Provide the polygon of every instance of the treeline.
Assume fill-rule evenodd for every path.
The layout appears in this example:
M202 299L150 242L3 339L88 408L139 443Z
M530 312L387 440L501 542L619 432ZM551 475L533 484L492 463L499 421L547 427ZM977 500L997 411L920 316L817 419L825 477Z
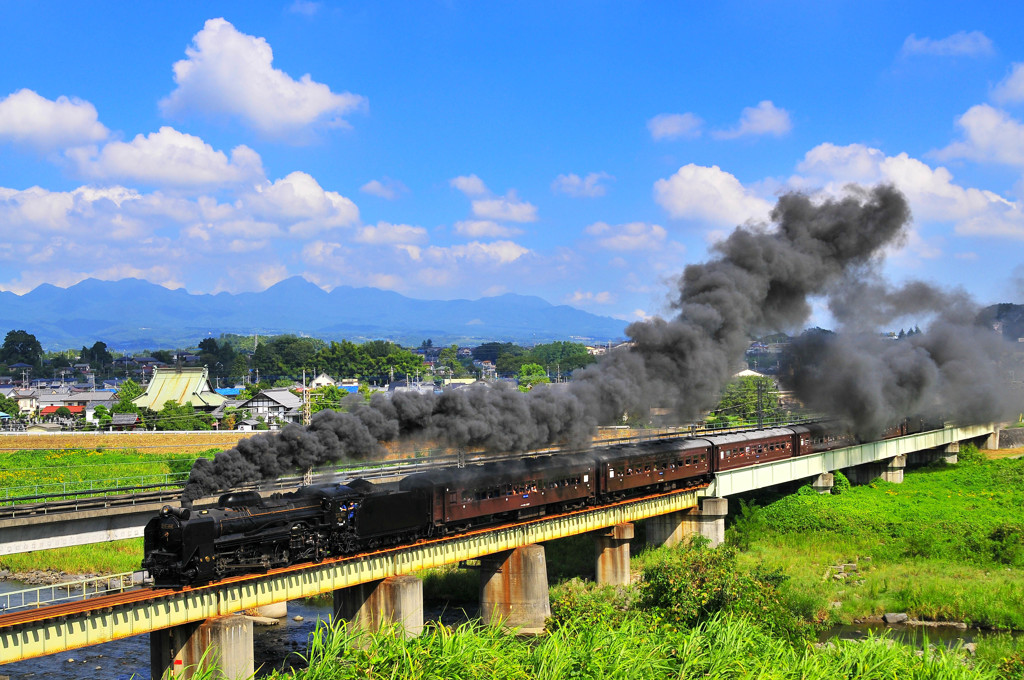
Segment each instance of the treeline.
M24 330L8 331L0 351L0 374L18 376L25 371L32 377L49 377L71 372L76 364L87 364L96 378L140 376L138 360L145 357L170 365L177 364L206 366L212 379L221 386L288 379L297 380L323 372L335 378L353 378L368 383L384 384L397 379L429 379L479 377L514 377L520 374L524 365L537 366L553 381L595 361L584 344L561 341L526 347L512 343L490 342L474 347L436 346L428 338L417 348L408 348L383 339L357 343L346 340L332 341L286 334L266 337L223 334L217 338L204 338L193 348L145 350L132 357L114 352L102 340L82 349L44 352L35 336Z

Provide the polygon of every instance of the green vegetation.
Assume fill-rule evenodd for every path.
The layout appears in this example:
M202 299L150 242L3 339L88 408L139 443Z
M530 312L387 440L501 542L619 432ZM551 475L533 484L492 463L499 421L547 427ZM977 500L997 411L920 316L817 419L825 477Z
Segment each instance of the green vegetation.
M786 590L801 601L804 615L829 616L845 621L899 610L921 619L960 621L987 627L1024 628L1024 500L1024 460L983 460L973 447L962 447L958 466L938 465L908 473L902 485L878 481L866 486L846 488L839 496L798 493L776 499L760 509L751 504L742 505L728 533L728 541L745 549L740 562L749 568L762 563L791 577Z
M14 572L48 571L63 572L70 574L107 574L131 572L139 569L143 554L143 540L139 538L118 541L8 555L0 557L0 567Z
M926 647L920 656L913 649L878 637L861 642L837 642L827 645L794 644L770 632L757 617L726 613L721 609L687 627L672 615L674 599L631 602L628 594L636 589L599 589L574 580L557 590L548 634L540 638L520 638L472 622L455 628L429 623L419 637L409 640L389 628L373 634L349 630L342 622L333 627L322 622L312 635L305 659L309 667L274 674L269 677L309 680L328 680L354 678L508 678L512 679L615 678L629 679L700 678L830 679L835 678L989 678L1012 677L1015 649L1010 643L999 651L1009 655L992 661L972 659L964 650ZM683 560L705 560L709 551L699 548L693 551L672 551ZM712 578L726 578L717 567L711 568ZM664 555L665 564L675 561Z
M531 363L523 364L518 375L518 389L523 392L527 392L535 385L539 384L550 383L550 380L546 374L544 368L538 364Z
M0 454L0 497L39 495L47 493L67 493L102 488L133 486L159 483L163 480L180 481L186 476L197 456L193 453L171 454L159 454L145 453L134 450L79 450L66 451L40 450L20 451ZM211 458L217 450L211 449L197 455Z
M727 385L719 404L713 414L721 419L729 417L746 422L757 422L759 406L763 419L769 420L783 414L779 405L778 390L774 380L768 377L744 376L734 380Z

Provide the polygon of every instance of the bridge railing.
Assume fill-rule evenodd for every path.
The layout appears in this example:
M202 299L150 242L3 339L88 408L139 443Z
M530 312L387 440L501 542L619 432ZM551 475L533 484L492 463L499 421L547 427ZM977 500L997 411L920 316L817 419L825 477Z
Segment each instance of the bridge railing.
M143 585L149 579L146 572L136 571L65 582L0 593L0 613L18 610L44 607L106 594L123 592Z

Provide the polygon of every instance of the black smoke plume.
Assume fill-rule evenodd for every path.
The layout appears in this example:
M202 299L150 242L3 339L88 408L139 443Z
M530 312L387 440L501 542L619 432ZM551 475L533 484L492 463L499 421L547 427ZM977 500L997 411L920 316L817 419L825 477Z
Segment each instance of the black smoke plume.
M853 272L869 271L884 247L902 241L910 215L905 198L893 187L884 185L868 190L852 186L844 197L815 200L799 192L782 195L771 214L771 224L740 227L715 247L712 261L685 267L673 305L676 317L633 323L625 331L633 339L630 350L612 352L596 364L578 372L568 385L539 386L524 394L503 385L477 385L440 394L396 393L390 397L375 395L367 405L357 399L347 404L348 412L320 411L308 428L291 425L278 434L259 435L240 441L237 447L195 464L183 495L192 499L231 487L350 458L368 457L380 451L380 442L405 437L417 437L455 447L479 447L495 451L523 451L554 443L586 446L597 425L618 422L626 412L643 412L651 406L670 407L681 419L693 419L714 406L754 334L802 327L810 315L810 297L847 289ZM791 366L790 380L809 401L842 407L841 398L826 399L808 387L823 361L834 361L834 355L819 351L814 360ZM934 383L934 377L910 370L898 390L909 391ZM920 351L930 351L922 341Z

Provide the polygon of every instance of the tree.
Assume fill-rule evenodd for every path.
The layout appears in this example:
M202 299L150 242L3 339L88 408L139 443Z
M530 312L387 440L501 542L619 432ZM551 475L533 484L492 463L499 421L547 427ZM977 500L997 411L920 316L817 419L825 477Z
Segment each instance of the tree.
M762 385L761 406L762 416L766 419L771 419L780 414L777 389L773 380L769 377L743 376L727 385L716 411L721 416L731 416L751 422L756 420L758 408L758 385Z
M20 409L17 401L4 395L0 394L0 412L5 413L13 418L19 418Z
M557 372L564 374L587 365L596 361L583 344L563 341L555 342L537 345L528 352L526 358L529 362L539 364L552 373Z
M113 363L113 357L108 350L106 343L98 341L90 348L83 347L80 354L80 358L83 363L88 363L95 366L98 369L105 365L109 365Z
M105 406L99 405L95 408L94 417L99 428L102 429L109 427L112 421L112 416Z
M116 394L119 403L115 406L114 412L138 412L136 411L118 411L116 407L122 405L133 406L132 401L137 397L143 394L145 390L136 382L131 379L127 379L120 384Z
M43 353L41 345L35 336L23 330L11 330L7 334L0 350L0 362L8 364L25 363L36 367L40 366Z
M519 346L508 343L507 346L503 347L497 355L496 366L496 370L498 374L508 376L518 374L523 364L532 363L526 359L526 350Z
M197 413L191 403L179 404L173 400L169 400L164 403L163 408L158 412L155 427L158 430L211 430L210 418L207 414Z
M529 391L535 384L549 383L550 381L543 367L538 364L533 363L523 364L520 370L518 378L520 391L525 392Z
M319 352L316 359L316 364L329 374L338 376L342 378L358 378L362 377L372 370L372 360L364 348L347 340L342 340L340 343L333 341Z

